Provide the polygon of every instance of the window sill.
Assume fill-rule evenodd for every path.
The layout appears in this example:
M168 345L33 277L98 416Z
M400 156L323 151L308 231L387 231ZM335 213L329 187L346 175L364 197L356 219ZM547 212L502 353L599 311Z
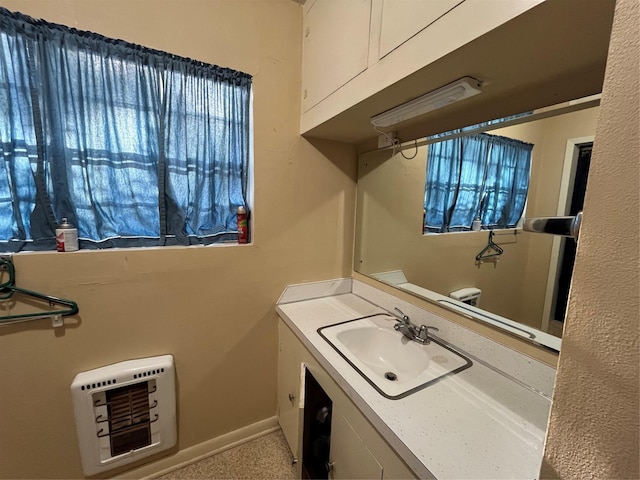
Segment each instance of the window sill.
M1 252L0 257L5 258L11 258L17 256L61 254L68 255L92 253L100 252L104 253L113 252L130 252L153 251L182 250L186 250L233 247L243 247L254 246L253 242L242 244L235 242L222 242L206 245L180 245L160 246L138 247L119 247L99 249L80 249L76 251L66 252L59 252L55 250L28 250L16 252Z
M492 231L496 234L501 235L512 234L516 235L521 233L523 231L522 228L517 227L515 228L489 229L484 229L477 231L467 231L445 232L423 233L423 237L440 236L454 235L467 234L486 234Z

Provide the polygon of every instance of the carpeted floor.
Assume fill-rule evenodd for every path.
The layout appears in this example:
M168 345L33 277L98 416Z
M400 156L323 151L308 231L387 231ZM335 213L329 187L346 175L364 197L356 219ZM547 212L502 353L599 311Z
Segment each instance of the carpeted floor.
M158 478L164 480L219 479L233 480L238 479L283 480L295 479L295 468L292 464L292 456L282 432L279 430L218 454L164 475Z

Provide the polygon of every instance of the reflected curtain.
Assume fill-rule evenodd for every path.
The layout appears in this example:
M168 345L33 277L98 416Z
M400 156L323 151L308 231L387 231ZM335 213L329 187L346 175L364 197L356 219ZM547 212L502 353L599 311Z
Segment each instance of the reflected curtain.
M480 215L483 227L494 228L502 228L515 227L523 214L528 192L530 173L531 156L533 145L511 138L487 135L490 146L487 172L484 189L484 195Z
M470 230L474 219L480 217L484 228L505 228L515 226L523 212L528 190L531 152L534 145L508 138L481 133L429 144L427 155L427 175L424 204L425 214L425 232L445 232Z

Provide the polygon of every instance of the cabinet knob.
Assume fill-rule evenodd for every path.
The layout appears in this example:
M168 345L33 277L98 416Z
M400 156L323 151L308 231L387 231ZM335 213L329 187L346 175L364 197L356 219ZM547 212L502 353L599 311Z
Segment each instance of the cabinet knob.
M293 402L295 398L295 395L291 393L289 393L288 396L290 402Z
M307 27L305 33L305 37L309 37L310 33L310 29L311 28Z
M325 466L328 473L330 473L333 471L335 464L335 462L329 461L327 461Z

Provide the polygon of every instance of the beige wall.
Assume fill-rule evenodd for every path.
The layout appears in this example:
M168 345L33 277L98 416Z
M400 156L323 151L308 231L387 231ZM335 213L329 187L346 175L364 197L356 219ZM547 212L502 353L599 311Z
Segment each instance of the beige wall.
M79 325L70 322L63 332L54 332L44 321L0 329L0 478L81 476L68 387L76 372L129 358L168 353L176 357L179 399L180 445L181 449L275 414L276 317L272 306L285 284L350 274L355 172L352 149L343 145L307 141L298 136L299 92L301 12L292 0L224 1L167 0L153 3L144 0L46 1L0 0L7 8L254 74L256 179L253 246L132 250L67 254L23 254L15 257L18 285L77 300L81 310ZM638 478L638 146L638 5L636 0L618 0L619 15L605 91L603 116L587 199L585 220L545 454L544 476L568 478ZM614 242L617 255L602 255Z
M391 158L392 151L380 151L363 154L359 160L357 224L356 253L357 269L360 273L369 274L402 269L410 282L445 295L457 289L472 286L482 289L481 308L538 328L541 324L551 255L552 236L524 234L516 237L509 235L494 238L506 250L498 263L485 263L477 268L474 257L487 245L487 232L472 232L423 236L420 230L424 193L427 147L423 145L410 161L398 153ZM518 139L535 144L532 154L531 188L526 211L527 216L556 215L567 139L594 135L599 109L593 108L555 117L495 130L489 133ZM414 155L414 149L409 149L404 153L408 158Z
M555 388L541 474L542 478L585 479L640 479L639 438L640 434L639 373L640 358L639 333L640 290L639 281L639 164L638 151L640 75L638 69L640 54L638 27L640 20L640 4L635 0L618 0L609 53L602 103L585 202L584 219L575 267L567 320Z
M45 320L0 328L0 478L69 478L82 476L69 389L75 373L126 359L166 353L174 354L177 370L180 449L185 448L276 414L277 325L274 304L286 284L351 275L356 152L349 146L324 142L310 143L298 136L301 44L301 8L290 0L235 1L175 0L34 1L28 2L1 0L0 5L23 13L247 72L254 76L255 170L254 244L246 246L135 249L98 252L17 254L14 258L19 286L75 300L81 309L77 320L68 319L65 329L53 331Z

